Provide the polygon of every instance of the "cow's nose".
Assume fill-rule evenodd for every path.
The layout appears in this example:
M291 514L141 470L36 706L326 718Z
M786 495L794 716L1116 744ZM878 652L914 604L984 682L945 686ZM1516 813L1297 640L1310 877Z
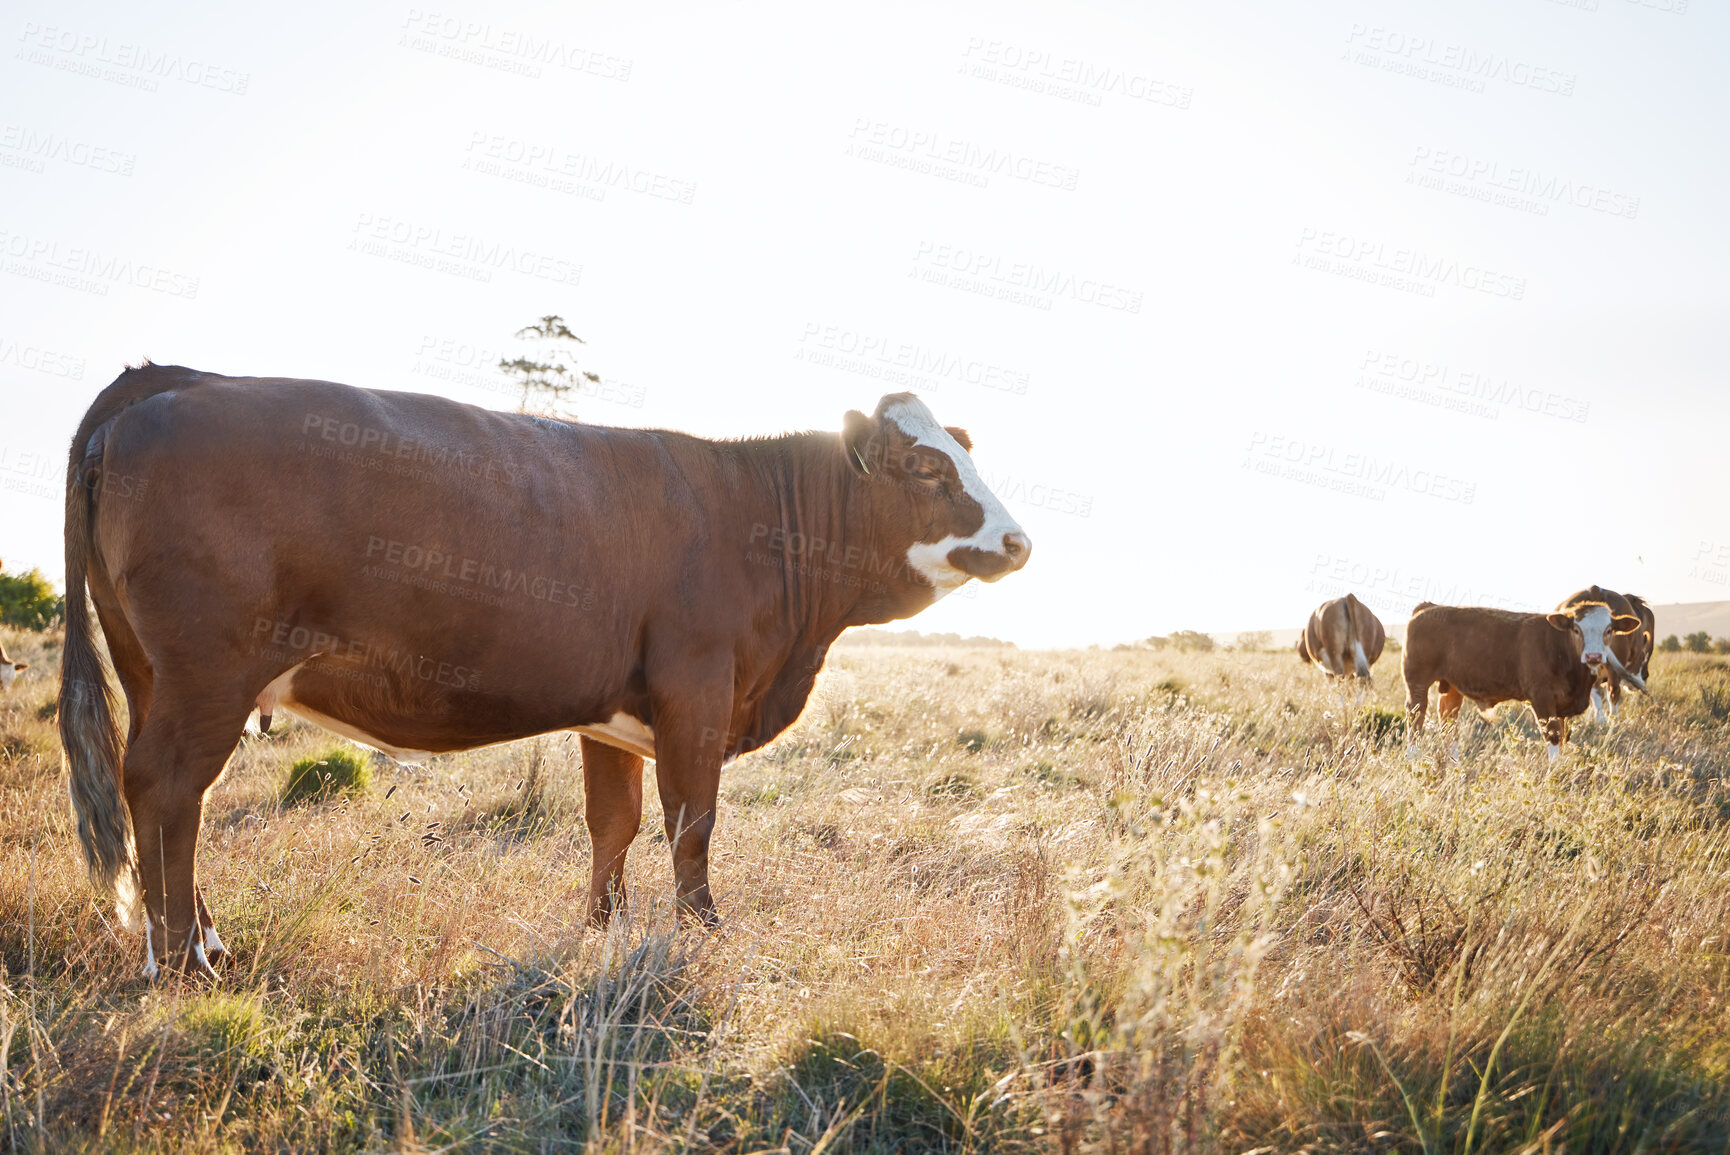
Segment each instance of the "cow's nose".
M1031 554L1031 540L1024 532L1016 531L1004 535L1002 542L1002 551L1012 562L1017 570L1025 565Z
M1583 660L1588 664L1594 665L1599 664L1603 661L1603 657L1601 653L1586 653Z

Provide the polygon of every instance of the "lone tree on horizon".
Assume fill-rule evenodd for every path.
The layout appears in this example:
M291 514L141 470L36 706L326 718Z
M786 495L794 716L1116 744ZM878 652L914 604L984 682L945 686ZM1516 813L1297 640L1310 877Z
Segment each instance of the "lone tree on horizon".
M520 389L519 412L529 412L531 397L544 393L547 407L555 412L559 404L576 385L578 376L598 385L602 379L596 373L577 369L575 352L562 345L552 345L544 361L524 356L499 361L499 370L515 380ZM538 339L544 343L569 341L577 345L586 344L569 329L560 315L547 315L513 334L519 340Z

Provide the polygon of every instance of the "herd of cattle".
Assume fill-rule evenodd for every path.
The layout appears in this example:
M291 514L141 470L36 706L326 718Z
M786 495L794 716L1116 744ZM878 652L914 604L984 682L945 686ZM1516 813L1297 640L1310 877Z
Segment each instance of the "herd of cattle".
M1638 595L1624 595L1595 585L1565 598L1551 614L1527 613L1491 608L1417 604L1407 625L1402 664L1411 743L1422 735L1431 686L1439 689L1438 711L1444 726L1454 724L1464 699L1485 710L1507 701L1528 702L1546 738L1551 759L1558 757L1569 720L1593 706L1600 720L1618 713L1623 683L1645 693L1656 623L1652 608ZM1300 661L1317 665L1330 679L1355 679L1360 700L1385 643L1385 630L1370 608L1350 593L1322 604L1312 614L1296 646Z
M203 803L253 716L287 712L406 761L558 731L579 734L592 859L587 917L604 924L624 897L624 858L642 823L644 759L654 759L681 912L713 918L707 865L722 766L773 739L800 716L831 645L846 628L908 618L974 578L992 582L1025 566L1032 542L978 476L966 432L941 425L911 393L883 396L872 415L850 410L833 431L716 441L663 430L617 429L486 410L438 397L283 378L235 378L149 363L123 373L92 402L71 443L65 494L66 611L58 715L79 839L95 888L114 898L123 926L143 928L146 975L157 976L159 946L169 965L208 974L223 951L195 866ZM1642 689L1652 624L1644 603L1591 588L1548 616L1422 604L1408 627L1404 663L1416 738L1431 683L1441 683L1443 719L1462 702L1531 701L1555 750L1607 670L1613 709L1621 680ZM1316 611L1298 651L1333 676L1367 678L1385 639L1376 617L1351 595ZM127 708L124 734L91 616L92 606Z

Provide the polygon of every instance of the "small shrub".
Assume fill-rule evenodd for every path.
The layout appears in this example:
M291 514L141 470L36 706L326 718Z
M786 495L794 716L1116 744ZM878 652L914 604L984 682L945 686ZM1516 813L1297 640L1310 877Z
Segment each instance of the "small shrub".
M1722 685L1701 685L1700 690L1700 711L1713 722L1723 723L1730 719L1730 686Z
M343 794L364 794L370 789L372 778L371 767L364 758L346 749L334 747L319 755L298 760L292 766L282 792L283 805L293 805L308 801L316 801Z
M1698 631L1686 635L1683 641L1683 648L1689 652L1700 653L1710 652L1711 646L1710 635L1705 631Z
M949 773L938 778L926 787L926 792L930 797L950 799L961 799L978 793L978 787L970 776L960 773Z
M1377 705L1367 705L1359 711L1353 725L1354 730L1364 736L1370 743L1378 748L1397 743L1404 739L1406 731L1406 718L1403 710Z
M0 623L35 630L47 629L63 612L63 601L53 590L46 578L37 570L33 569L21 575L0 574Z
M1681 651L1682 647L1681 643L1677 636L1673 634L1668 636L1659 644L1658 648L1660 652L1671 653L1676 653Z

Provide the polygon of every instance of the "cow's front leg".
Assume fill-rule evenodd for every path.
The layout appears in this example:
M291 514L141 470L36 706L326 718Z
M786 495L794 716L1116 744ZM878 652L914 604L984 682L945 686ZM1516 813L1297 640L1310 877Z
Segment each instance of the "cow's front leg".
M728 731L732 685L730 666L723 678L710 678L704 684L709 693L691 692L683 702L666 702L655 707L656 780L673 861L676 899L681 914L711 923L716 919L708 877L709 839L715 824L720 772L733 739Z
M214 922L204 898L201 887L197 887L195 891L197 912L200 931L207 960L213 967L225 959L228 954L227 948L214 926Z

